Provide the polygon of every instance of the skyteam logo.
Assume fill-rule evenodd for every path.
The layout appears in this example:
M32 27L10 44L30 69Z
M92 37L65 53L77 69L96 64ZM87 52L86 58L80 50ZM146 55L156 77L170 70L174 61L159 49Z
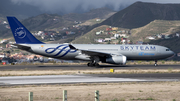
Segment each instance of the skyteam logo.
M70 53L74 53L78 50L73 50L69 49L69 46L65 45L61 45L55 48L48 48L44 51L49 54L57 53L54 55L53 56L63 57L67 54Z
M15 36L21 39L25 37L26 36L26 32L23 27L20 27L16 29L15 32Z

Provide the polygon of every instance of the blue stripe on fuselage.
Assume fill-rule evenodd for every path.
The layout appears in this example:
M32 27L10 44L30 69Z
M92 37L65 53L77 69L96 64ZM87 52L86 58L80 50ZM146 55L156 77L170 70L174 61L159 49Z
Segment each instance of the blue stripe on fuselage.
M66 46L66 45L61 45L56 47L56 48L48 48L45 50L46 53L51 54L55 52L57 52L58 53L52 56L57 56L60 55L59 57L63 57L69 53L75 53L77 50L71 50L71 49L67 49L69 46ZM48 50L54 49L52 51L48 52ZM62 55L60 55L62 52L65 51L65 53L63 53ZM62 49L59 48L63 47ZM65 46L64 48L63 46ZM58 52L57 51L58 51Z

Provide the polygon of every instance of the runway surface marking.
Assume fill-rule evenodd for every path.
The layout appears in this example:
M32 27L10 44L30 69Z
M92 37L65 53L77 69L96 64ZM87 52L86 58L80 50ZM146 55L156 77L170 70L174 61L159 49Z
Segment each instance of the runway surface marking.
M56 84L75 83L92 83L109 82L140 82L145 81L143 82L160 81L179 81L179 79L169 79L163 78L165 79L153 78L129 78L113 77L103 77L87 75L46 75L42 76L16 76L4 77L0 77L0 85L12 85L29 84Z

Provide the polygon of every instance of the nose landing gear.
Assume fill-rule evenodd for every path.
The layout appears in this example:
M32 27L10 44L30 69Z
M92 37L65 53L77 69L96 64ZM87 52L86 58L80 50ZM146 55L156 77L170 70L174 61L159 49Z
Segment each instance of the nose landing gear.
M155 62L154 66L155 66L159 65L157 64L157 60L155 60Z

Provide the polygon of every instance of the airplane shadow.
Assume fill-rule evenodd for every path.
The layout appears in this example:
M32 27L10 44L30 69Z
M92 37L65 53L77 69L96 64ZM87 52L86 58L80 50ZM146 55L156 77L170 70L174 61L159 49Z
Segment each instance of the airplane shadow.
M127 65L100 65L97 67L95 68L103 68L114 67L118 67L116 68L123 67L131 67Z
M155 67L154 65L100 65L97 67L89 67L86 65L45 65L47 66L42 65L41 66L37 66L34 68L44 69L42 68L46 69L44 68L49 69L87 69L102 68L108 68L106 69L110 68L114 68L125 69L132 69L136 68L147 69L158 69L173 68L180 68L180 66L178 65L159 65Z
M77 68L81 69L85 69L98 68L113 68L111 67L115 68L119 68L123 67L121 68L130 67L132 66L124 65L100 65L97 67L89 67L86 65L46 65L48 66L40 65L42 66L37 66L37 68L49 68L54 69L52 68L57 68L62 69L60 68L64 69L62 68L68 68L66 69L70 68L79 69Z

